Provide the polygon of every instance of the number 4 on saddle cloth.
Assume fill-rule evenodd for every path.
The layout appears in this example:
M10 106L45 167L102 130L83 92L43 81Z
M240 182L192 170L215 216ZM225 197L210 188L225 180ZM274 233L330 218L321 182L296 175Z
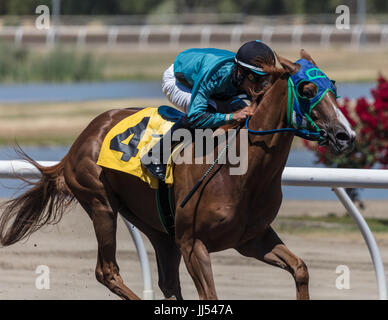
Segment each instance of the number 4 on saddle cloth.
M97 164L101 166L135 175L145 182L147 182L151 188L158 189L158 179L149 173L147 169L141 164L141 158L145 155L159 142L160 138L168 132L174 124L185 114L171 107L166 106L162 106L158 108L146 108L134 114L123 119L111 129L105 137L102 144ZM172 185L173 181L171 157L170 157L165 175L164 180L167 185Z
M104 167L124 172L136 176L148 184L152 188L156 190L156 201L161 221L167 232L171 234L173 233L174 218L170 190L173 183L173 169L172 156L170 156L166 168L165 177L164 181L160 181L147 170L141 163L141 158L149 152L159 141L185 114L171 107L166 106L162 106L158 108L146 108L134 114L123 119L111 129L105 137L102 144L97 164Z

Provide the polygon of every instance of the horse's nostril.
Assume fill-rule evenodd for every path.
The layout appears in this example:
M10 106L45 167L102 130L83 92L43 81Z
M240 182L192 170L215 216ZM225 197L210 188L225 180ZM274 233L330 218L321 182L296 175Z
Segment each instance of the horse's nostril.
M346 141L350 140L350 136L345 132L340 132L336 134L336 138L337 140Z

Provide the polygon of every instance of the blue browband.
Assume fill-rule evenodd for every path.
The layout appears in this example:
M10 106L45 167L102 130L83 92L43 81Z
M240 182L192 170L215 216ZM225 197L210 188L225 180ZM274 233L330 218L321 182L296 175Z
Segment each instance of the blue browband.
M310 115L313 108L321 101L328 91L331 91L337 98L337 92L335 87L331 80L318 68L309 61L305 59L301 59L295 62L295 63L300 65L300 69L294 74L288 78L288 105L287 118L288 128L284 128L271 130L257 131L249 129L248 124L250 117L246 118L245 126L249 133L256 135L266 135L281 132L291 132L298 136L308 140L313 140L317 141L322 139L319 127L313 122ZM299 93L299 86L304 82L312 82L317 88L317 94L312 98L303 97ZM310 128L315 130L311 132Z
M291 88L293 98L292 103L292 108L293 112L292 116L288 119L289 125L295 128L307 128L309 124L314 128L319 129L311 119L310 115L313 108L321 101L328 91L331 91L337 98L337 91L331 80L325 75L323 71L318 68L309 61L304 59L301 59L295 62L295 63L300 65L300 69L289 78L289 90ZM299 93L299 86L306 82L311 82L317 87L317 94L312 98L303 97Z

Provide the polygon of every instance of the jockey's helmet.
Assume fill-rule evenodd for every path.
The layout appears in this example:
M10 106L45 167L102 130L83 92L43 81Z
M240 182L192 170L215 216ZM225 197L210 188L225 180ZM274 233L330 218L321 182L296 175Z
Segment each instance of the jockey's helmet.
M262 76L267 74L263 69L260 61L270 65L275 65L276 62L275 55L271 48L259 40L250 41L241 46L237 52L235 59L236 64L238 65L248 79L254 82L255 80L258 81Z

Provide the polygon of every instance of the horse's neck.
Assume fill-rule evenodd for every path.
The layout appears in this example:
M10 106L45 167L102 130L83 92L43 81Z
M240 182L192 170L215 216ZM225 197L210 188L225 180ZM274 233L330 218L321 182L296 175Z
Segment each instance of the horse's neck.
M283 79L278 79L264 96L259 104L255 113L249 123L249 127L254 130L265 130L278 129L283 127L286 125L287 107L287 80ZM273 138L276 138L275 135L260 136L258 140L273 140Z
M271 135L259 136L255 136L249 133L248 160L248 170L245 179L244 184L247 189L259 191L275 179L280 177L286 163L293 139L293 135L288 133L276 133ZM278 79L267 94L263 98L249 124L250 129L257 130L266 130L279 129L286 126L288 88L286 79Z

